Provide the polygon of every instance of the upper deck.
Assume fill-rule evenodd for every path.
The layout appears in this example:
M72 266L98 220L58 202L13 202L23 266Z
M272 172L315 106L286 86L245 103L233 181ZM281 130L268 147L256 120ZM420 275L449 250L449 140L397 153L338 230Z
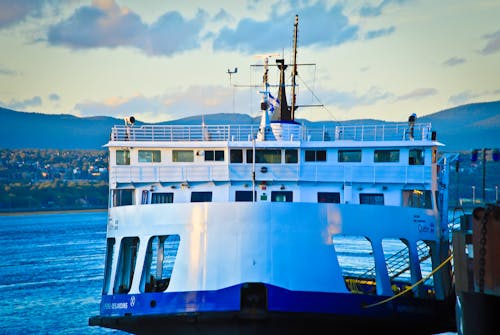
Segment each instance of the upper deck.
M147 142L186 142L217 141L228 142L251 141L257 137L260 127L257 123L248 125L148 125L134 126L116 125L112 128L110 142L128 141ZM409 141L410 137L408 124L402 123L375 125L361 125L313 126L300 126L296 124L280 123L281 133L280 141L310 141L314 142L323 141L357 141L361 142L378 141ZM413 132L415 141L434 141L430 123L415 124Z

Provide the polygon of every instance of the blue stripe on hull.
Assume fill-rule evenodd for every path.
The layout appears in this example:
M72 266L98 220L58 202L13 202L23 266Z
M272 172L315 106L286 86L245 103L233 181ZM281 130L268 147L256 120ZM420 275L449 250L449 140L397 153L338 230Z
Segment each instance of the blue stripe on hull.
M410 298L399 298L395 301L372 308L363 308L365 306L382 300L387 297L356 294L293 291L270 285L265 285L267 293L266 311L274 312L331 314L349 316L386 317L397 315L411 317L428 314L433 312L428 303L436 304L436 301L425 300ZM146 315L173 315L187 313L220 312L241 311L241 290L244 283L219 290L211 291L156 293L106 295L102 296L101 311L101 316Z

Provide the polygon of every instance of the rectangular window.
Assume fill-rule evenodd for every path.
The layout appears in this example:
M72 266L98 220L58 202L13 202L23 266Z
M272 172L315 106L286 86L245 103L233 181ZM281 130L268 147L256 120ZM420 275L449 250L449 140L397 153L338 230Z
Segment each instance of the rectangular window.
M192 192L191 195L191 202L211 202L212 200L212 192Z
M424 163L424 150L422 149L410 149L409 152L409 165L423 165Z
M258 149L256 150L255 159L256 163L265 163L272 164L277 163L277 164L281 163L281 150L277 149Z
M253 200L252 195L252 191L236 191L235 194L235 201L238 202L252 202ZM255 193L255 200L256 198L256 191Z
M382 194L374 194L364 193L366 194L361 193L360 195L359 193L360 204L365 204L380 205L384 205L384 195Z
M205 150L204 153L204 160L207 161L224 161L224 151L222 150Z
M168 288L172 274L180 241L180 235L163 235L161 236L154 236L150 238L147 248L145 262L142 275L141 286L141 292L163 292Z
M137 254L139 247L139 237L124 237L121 242L120 251L114 286L113 293L118 294L124 294L128 293L131 287L134 273L135 266L137 258Z
M174 194L170 192L164 193L157 192L159 193L152 193L151 198L151 203L154 204L169 203L173 203Z
M148 163L157 162L161 162L161 151L159 150L139 150L138 155L138 162L143 163L143 162Z
M421 190L416 189L412 190L403 190L403 206L408 207L432 209L432 192L429 190Z
M173 162L193 162L194 160L194 154L193 150L173 150L172 154L172 158Z
M338 192L318 192L317 195L317 201L320 203L340 203L340 193Z
M128 150L117 150L116 153L116 164L119 165L130 165L130 151Z
M362 158L361 150L339 150L338 153L338 162L361 162L361 156Z
M102 294L108 294L109 292L110 283L111 277L111 267L114 254L115 246L115 238L107 238L106 256L105 263L105 267L104 282Z
M250 150L246 150L246 162L249 163L253 163L253 149L248 149Z
M298 163L298 150L296 149L286 149L285 152L285 163Z
M399 162L399 157L400 151L395 149L390 149L386 150L375 150L374 153L374 162Z
M233 163L243 163L243 150L241 149L231 149L230 152L230 162Z
M306 162L321 161L326 161L326 150L305 150L305 160Z
M132 189L116 189L112 190L112 203L113 207L131 205L133 204L134 190Z
M291 191L272 191L271 194L271 201L274 202L293 202L293 192Z

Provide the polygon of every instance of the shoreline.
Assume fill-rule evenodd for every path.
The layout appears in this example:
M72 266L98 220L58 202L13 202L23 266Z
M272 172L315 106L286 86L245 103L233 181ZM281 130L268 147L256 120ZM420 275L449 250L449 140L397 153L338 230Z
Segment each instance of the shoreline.
M106 212L108 208L98 208L94 209L72 209L44 210L22 211L18 211L4 212L0 211L0 216L24 216L29 215L52 214L60 214L81 213L102 212Z

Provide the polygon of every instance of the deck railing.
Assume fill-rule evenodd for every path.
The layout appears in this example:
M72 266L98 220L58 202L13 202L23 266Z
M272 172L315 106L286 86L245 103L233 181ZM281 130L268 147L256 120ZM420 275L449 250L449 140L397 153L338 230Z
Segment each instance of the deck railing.
M337 182L347 183L352 182L381 183L426 183L431 179L432 167L423 165L405 166L355 166L347 165L325 166L318 165L304 166L285 164L266 164L266 170L261 170L261 164L256 164L255 171L255 179L260 180L286 181ZM215 165L211 166L201 165L166 166L161 165L151 166L116 166L110 172L110 183L139 183L201 181L218 181L237 180L244 181L252 179L252 164L231 164L229 165Z
M112 128L110 141L140 141L163 142L194 141L251 141L256 138L259 130L259 125L152 125L133 126L117 125ZM282 137L280 141L340 141L344 140L361 141L392 141L411 140L410 130L407 124L403 123L376 125L324 126L302 126L299 138L292 132L287 136ZM414 140L432 140L431 124L427 123L415 124L413 131ZM287 123L282 125L287 128Z

